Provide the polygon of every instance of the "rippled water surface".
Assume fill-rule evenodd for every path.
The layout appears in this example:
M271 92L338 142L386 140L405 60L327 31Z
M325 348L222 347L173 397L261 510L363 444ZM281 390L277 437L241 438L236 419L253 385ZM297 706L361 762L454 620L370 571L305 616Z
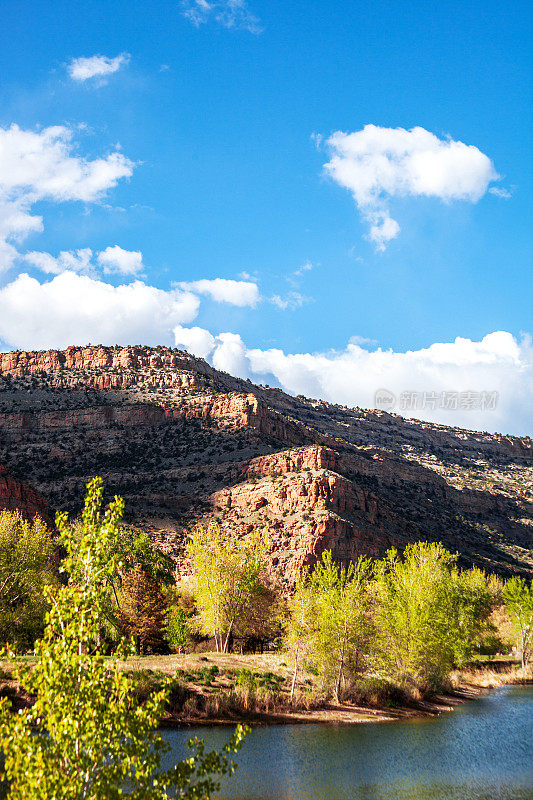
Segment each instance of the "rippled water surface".
M290 725L253 728L237 757L239 765L236 775L223 783L219 796L227 800L385 800L533 800L533 687L506 687L436 718L430 719L348 726L334 725ZM172 746L172 756L179 759L187 755L187 740L194 735L202 736L210 746L220 746L230 735L228 728L203 728L169 731L164 734Z

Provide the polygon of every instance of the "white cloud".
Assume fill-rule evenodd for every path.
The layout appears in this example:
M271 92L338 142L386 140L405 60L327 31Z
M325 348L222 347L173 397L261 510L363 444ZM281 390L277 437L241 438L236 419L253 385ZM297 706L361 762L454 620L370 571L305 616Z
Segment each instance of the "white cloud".
M124 275L140 275L144 268L142 260L142 253L139 251L131 251L125 250L117 245L107 247L107 248L99 253L97 259L100 266L103 267L104 274L118 273Z
M237 334L226 332L219 334L216 338L216 346L211 358L212 363L215 368L219 370L225 371L237 377L246 378L249 373L249 365L245 347L240 336Z
M388 207L388 198L410 196L438 198L445 202L460 200L475 203L487 192L490 183L499 178L490 159L476 147L450 138L441 139L421 127L410 129L381 127L368 124L361 130L351 133L336 131L326 141L331 157L323 169L340 185L350 191L363 218L370 226L368 237L379 250L384 250L387 243L398 235L400 228L397 222L391 218Z
M61 251L57 258L46 252L32 251L24 254L23 260L32 266L48 274L58 275L66 271L84 274L93 274L94 270L92 263L93 251L89 248L85 248L74 251Z
M81 57L73 59L68 65L67 69L69 74L72 79L80 82L95 78L103 78L118 71L123 66L129 62L131 56L127 53L122 53L112 59L102 55L95 55L91 57Z
M239 281L227 279L218 278L214 279L204 279L188 282L181 282L177 285L182 289L201 294L207 295L217 302L223 302L242 307L248 306L255 307L259 301L260 297L258 287L256 283L248 281Z
M502 199L509 199L512 197L512 193L508 190L504 188L494 186L489 188L489 193L490 193Z
M306 273L312 270L314 266L311 262L307 261L293 272L294 276L300 277Z
M246 0L182 0L181 5L183 15L194 25L198 27L212 19L226 28L243 29L255 34L261 33L263 29L259 20L249 9Z
M431 401L422 409L401 411L398 402L393 410L404 415L456 426L523 435L531 431L530 397L533 391L533 349L528 336L519 342L509 332L499 331L487 335L479 342L460 337L449 343L436 343L427 348L403 353L378 349L372 351L362 348L355 337L341 352L285 354L281 349L248 349L238 335L226 333L215 336L199 328L195 328L195 339L188 339L183 327L176 337L176 343L193 353L207 357L214 366L245 378L273 380L286 391L349 406L373 407L376 390L385 388L392 392L398 401L402 392L417 392L422 400L423 394L440 396L441 392L498 392L498 401L494 409L440 409L438 398L433 409ZM195 341L201 342L202 350L195 351Z
M202 328L196 326L190 327L185 327L181 325L177 325L173 330L174 336L174 342L176 346L202 358L206 359L214 350L216 341L214 336L208 331Z
M270 299L271 303L276 306L280 310L293 310L300 307L310 299L300 293L295 291L291 291L285 297L277 294L272 296Z
M79 201L87 203L100 201L109 189L114 188L120 179L131 176L134 164L117 150L103 157L89 160L74 153L73 130L64 126L54 126L35 132L13 125L8 128L0 128L0 273L10 268L17 256L15 244L20 243L29 233L43 230L42 217L32 213L33 204L43 200L56 202Z
M25 200L32 203L42 199L58 201L78 200L85 202L97 201L122 178L131 176L134 164L117 150L105 157L88 160L73 153L73 129L63 126L52 126L37 132L20 129L16 124L8 128L0 128L0 197L12 200Z
M61 251L56 257L47 252L35 251L28 252L21 256L22 260L45 273L58 275L67 271L93 276L97 275L100 269L105 274L118 274L126 276L140 276L144 267L141 251L128 251L115 244L96 254L89 247L72 251Z
M63 348L71 344L101 343L105 344L141 342L153 345L171 341L172 330L176 325L191 322L198 313L199 299L190 293L177 290L164 291L139 281L115 287L104 282L70 272L64 272L48 282L40 283L26 274L21 274L11 283L0 290L0 337L8 347L27 349Z

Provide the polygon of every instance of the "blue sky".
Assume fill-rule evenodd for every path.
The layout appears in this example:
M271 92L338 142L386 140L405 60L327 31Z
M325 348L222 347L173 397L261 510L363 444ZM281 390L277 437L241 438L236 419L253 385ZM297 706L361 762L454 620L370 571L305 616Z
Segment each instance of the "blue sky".
M531 12L527 3L417 3L275 2L228 0L173 2L1 2L0 127L5 131L3 168L0 142L0 232L7 244L0 252L0 345L3 349L57 346L88 341L174 343L203 355L220 368L302 393L352 405L372 406L376 389L390 388L402 413L482 429L530 433L531 346L525 334L533 332ZM442 409L398 404L402 391L499 393L495 408ZM236 280L236 286L194 282ZM25 218L13 224L13 208Z

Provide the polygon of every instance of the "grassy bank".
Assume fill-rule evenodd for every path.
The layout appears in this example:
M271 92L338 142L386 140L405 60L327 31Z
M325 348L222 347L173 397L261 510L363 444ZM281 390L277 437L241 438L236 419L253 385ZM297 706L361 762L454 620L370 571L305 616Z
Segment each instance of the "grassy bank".
M476 662L453 674L449 685L444 692L423 695L416 686L403 687L375 678L365 678L346 687L345 700L340 704L332 702L321 690L316 677L310 673L301 673L292 699L290 693L292 674L287 660L280 654L248 655L207 653L130 658L120 666L131 676L136 696L142 701L159 688L164 676L172 676L172 686L165 714L161 722L162 727L225 723L243 721L259 724L276 723L332 722L355 723L401 719L439 714L492 688L504 685L533 682L532 671L523 672L516 663L509 661ZM19 688L12 675L15 664L4 662L0 667L0 694L8 696L16 710L32 702L31 698Z

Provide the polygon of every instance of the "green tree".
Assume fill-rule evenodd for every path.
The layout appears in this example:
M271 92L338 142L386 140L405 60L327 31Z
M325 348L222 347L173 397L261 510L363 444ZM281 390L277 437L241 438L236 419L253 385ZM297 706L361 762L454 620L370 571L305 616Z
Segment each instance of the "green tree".
M168 771L161 769L161 758L167 747L157 732L156 727L168 695L168 686L156 692L141 707L135 703L128 678L114 662L107 664L98 650L100 616L106 601L105 591L109 578L119 567L115 544L124 502L116 497L105 513L101 512L103 486L100 478L90 482L82 518L83 535L74 537L64 515L57 518L61 541L67 549L65 569L70 576L69 585L44 589L50 607L43 639L36 644L37 662L33 668L21 669L19 676L21 682L36 698L34 707L13 715L5 698L0 701L0 746L5 756L4 778L9 781L9 800L110 800L126 797L142 800L166 800L171 797L195 799L208 798L218 787L217 775L230 773L235 769L228 756L239 747L244 732L240 728L221 752L206 753L202 742L191 743L197 752ZM126 651L122 647L117 655L124 657Z
M181 653L188 640L189 632L184 611L180 607L169 609L165 619L164 632L164 637L169 647Z
M428 687L439 686L445 678L450 667L450 648L447 639L450 629L447 619L444 587L449 579L449 570L457 559L440 544L420 542L406 546L402 561L395 549L389 550L384 559L375 563L377 610L377 666L393 679Z
M462 667L474 654L478 646L495 628L490 622L490 616L494 608L498 593L495 582L488 579L484 572L478 568L462 571L454 567L447 572L445 570L442 575L441 591L440 616L438 623L443 635L443 650L448 666Z
M56 574L54 566L55 550L51 532L38 516L31 522L25 519L20 512L3 510L0 514L0 642L8 642L18 650L33 647L34 639L43 632L46 604L43 592L46 584L54 581Z
M198 526L188 544L188 551L196 581L196 597L204 632L215 637L217 651L226 652L233 628L245 620L247 609L253 604L255 595L260 592L266 581L266 556L269 546L267 537L255 530L247 540L238 536L234 530L222 530L219 525L210 525L206 528Z
M332 687L337 703L341 700L342 687L348 674L354 674L361 669L363 661L368 652L370 619L368 611L368 587L371 571L369 560L361 557L355 562L351 562L347 568L335 562L330 551L324 551L321 560L316 565L309 579L314 617L314 627L312 637L315 655L325 684Z
M147 533L140 533L128 528L121 528L118 536L117 547L120 554L124 570L131 570L137 565L141 565L145 573L160 585L168 586L174 584L174 577L175 563L173 558L159 548L153 546Z
M108 574L102 589L102 607L100 637L110 644L116 644L124 627L124 617L128 618L128 609L123 608L124 602L128 600L135 583L141 580L139 569L143 572L151 587L154 582L159 586L168 587L173 583L175 565L173 559L158 548L152 546L148 534L139 534L128 528L119 525L112 539L108 544L108 555L115 567L115 571ZM84 538L83 521L77 520L71 526L71 538L74 543ZM78 567L75 557L72 567L74 577ZM125 584L126 592L122 591ZM74 546L72 551L76 553Z
M533 584L530 580L529 585L526 579L519 577L513 577L506 582L503 591L503 597L507 611L511 619L517 640L517 645L521 655L522 668L525 669L528 665L532 655L533 633Z
M313 651L312 644L312 638L315 628L315 619L313 607L313 596L309 586L307 573L303 574L297 582L294 593L289 599L287 613L284 620L284 648L292 657L294 666L291 684L290 697L292 702L294 694L299 670L306 665Z

